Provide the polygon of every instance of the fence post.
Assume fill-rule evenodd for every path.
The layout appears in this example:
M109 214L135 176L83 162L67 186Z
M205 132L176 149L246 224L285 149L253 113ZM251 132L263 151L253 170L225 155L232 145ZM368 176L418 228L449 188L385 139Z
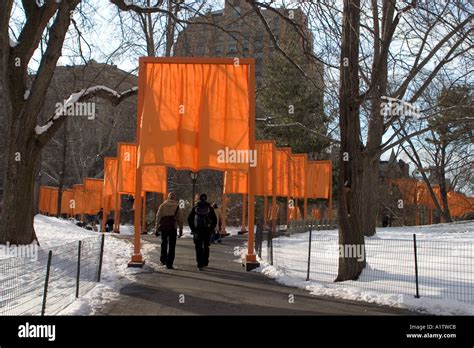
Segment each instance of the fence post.
M52 255L52 251L50 250L48 254L47 268L46 271L45 283L43 297L43 301L42 305L41 316L44 316L45 314L46 304L47 294L49 282L50 270Z
M80 297L79 296L80 277L80 271L81 255L82 241L79 241L78 244L78 256L77 267L76 286L76 298Z
M414 252L415 270L416 290L416 293L415 298L420 298L419 293L419 284L418 271L417 252L416 234L413 234L414 248Z
M99 263L98 276L98 280L96 281L100 282L101 278L101 274L103 258L104 247L105 239L105 233L102 233L101 242L100 254Z
M309 229L309 238L308 253L308 257L307 274L306 281L309 281L310 277L310 272L311 258L311 254L312 236L312 226L310 226Z

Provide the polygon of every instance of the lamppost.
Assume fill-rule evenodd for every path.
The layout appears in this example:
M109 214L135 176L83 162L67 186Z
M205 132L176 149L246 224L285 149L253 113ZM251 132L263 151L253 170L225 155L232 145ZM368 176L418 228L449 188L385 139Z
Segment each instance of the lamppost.
M195 200L195 186L199 173L199 172L190 171L190 176L192 180L193 186L192 192L192 196L191 203L193 207L195 203L194 198Z

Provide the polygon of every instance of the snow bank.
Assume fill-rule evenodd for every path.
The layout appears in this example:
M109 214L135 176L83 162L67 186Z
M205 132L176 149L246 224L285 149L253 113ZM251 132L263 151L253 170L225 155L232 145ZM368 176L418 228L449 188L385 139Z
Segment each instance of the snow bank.
M134 275L153 266L151 261L144 269L127 267L133 247L129 240L119 238L111 234L106 233L105 238L102 270L100 283L94 282L90 284L91 290L77 299L70 299L70 304L60 304L58 312L49 313L47 308L47 314L72 315L86 315L93 314L106 303L118 297L119 290L124 282L134 281ZM74 242L88 240L92 237L100 237L99 233L86 230L75 225L72 221L37 215L34 222L37 235L41 245L39 253L45 253L52 248L59 251L64 250ZM59 279L54 279L56 287L69 290L75 280L63 276ZM145 256L156 246L143 240L142 251ZM31 292L31 297L38 297L37 301L42 301L37 292ZM0 250L0 259L10 257ZM33 301L31 298L23 298L19 299L24 302ZM21 276L28 277L32 274L22 274ZM73 256L70 263L75 262L75 256ZM0 274L0 280L7 275ZM62 267L70 266L65 262Z
M437 315L474 315L474 266L473 262L474 240L474 222L457 222L455 223L413 227L379 228L375 237L366 238L367 266L359 280L334 283L336 277L338 264L338 239L336 230L313 232L313 239L312 243L310 281L306 281L307 272L308 242L309 232L288 237L280 237L273 240L273 265L268 264L266 242L263 243L261 265L257 270L285 285L306 289L312 294L367 302L414 310ZM416 289L414 272L413 233L417 235L418 247L419 289L421 298L415 298ZM245 253L246 247L235 250L236 255Z

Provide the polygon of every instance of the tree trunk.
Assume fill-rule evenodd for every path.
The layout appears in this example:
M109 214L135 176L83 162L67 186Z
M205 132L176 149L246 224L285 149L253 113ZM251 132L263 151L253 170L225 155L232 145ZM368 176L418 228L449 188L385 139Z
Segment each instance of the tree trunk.
M4 187L4 199L3 220L0 226L0 244L29 244L37 239L34 229L34 192L36 168L40 151L40 147L31 137L31 133L27 132L22 126L24 117L18 117L13 120L11 129L10 136L7 140L8 143L6 155L7 156L6 165Z
M360 214L364 187L361 183L363 165L362 161L362 145L360 141L360 126L359 109L360 105L358 100L359 92L359 64L358 60L359 50L360 6L360 0L345 0L343 14L343 33L341 51L340 103L339 101L340 114L341 150L339 158L340 162L340 170L338 188L339 200L338 211L340 225L339 230L339 248L344 252L339 254L339 262L338 275L334 281L357 280L365 265L365 257L361 260L359 255L347 252L347 250L359 250L364 247L364 238L361 228L361 218Z
M373 236L376 232L376 225L378 206L377 201L379 165L378 157L374 159L367 156L362 156L362 166L360 174L361 178L360 177L361 190L360 209L358 213L360 216L360 224L361 232L366 236Z

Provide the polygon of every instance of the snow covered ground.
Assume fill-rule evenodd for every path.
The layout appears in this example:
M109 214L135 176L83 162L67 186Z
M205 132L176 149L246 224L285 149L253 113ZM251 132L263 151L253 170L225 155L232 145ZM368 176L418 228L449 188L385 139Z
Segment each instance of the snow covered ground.
M39 215L35 216L35 227L41 246L37 251L37 261L26 259L19 260L4 249L0 249L0 284L6 284L0 291L0 313L10 314L39 313L43 296L45 269L48 251L53 249L53 254L47 303L46 314L73 315L83 315L92 314L107 302L117 297L121 284L126 281L133 281L134 274L143 270L138 268L128 268L127 263L130 259L132 245L129 241L117 238L109 234L105 234L104 253L100 284L95 282L97 271L101 234L83 229L66 220ZM81 263L81 297L75 300L75 287L77 271L77 253L79 240L83 240L83 259ZM142 247L142 252L145 256L156 246L143 240ZM156 266L152 260L148 260L145 269ZM15 302L11 301L11 297L16 297ZM9 303L7 308L4 303Z
M474 315L474 222L457 222L457 223L412 227L388 228L379 228L375 237L366 238L366 248L367 266L358 281L333 282L337 273L339 252L337 230L314 231L312 235L310 281L306 281L308 264L308 233L276 238L273 242L274 251L273 266L269 264L266 241L263 244L260 272L284 284L306 289L313 294L370 302L420 311L432 314L449 315ZM415 298L416 291L413 234L416 232L420 298ZM244 253L246 248L242 248L236 253Z

